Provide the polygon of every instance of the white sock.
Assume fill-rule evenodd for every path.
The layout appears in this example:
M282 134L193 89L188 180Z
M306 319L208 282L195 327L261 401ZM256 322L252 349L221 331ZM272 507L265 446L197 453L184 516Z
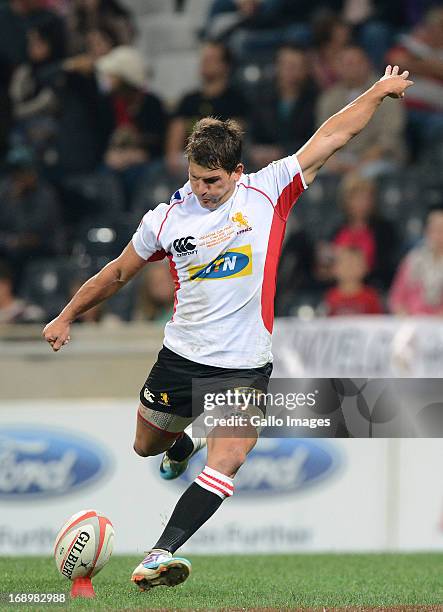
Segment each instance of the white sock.
M215 494L223 500L228 497L232 496L234 492L233 480L231 478L212 468L205 466L204 470L197 477L194 482L203 488Z

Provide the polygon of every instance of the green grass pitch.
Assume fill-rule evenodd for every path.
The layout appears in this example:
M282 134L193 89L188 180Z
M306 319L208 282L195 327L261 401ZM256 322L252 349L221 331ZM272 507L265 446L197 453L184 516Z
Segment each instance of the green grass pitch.
M93 600L73 600L63 609L76 610L147 610L158 609L169 610L185 608L195 610L202 608L223 609L271 608L275 610L312 608L320 610L349 606L359 609L379 607L391 607L397 610L443 610L443 553L426 554L318 554L219 556L190 556L194 571L184 584L174 588L157 587L150 592L140 592L129 580L132 570L140 561L139 557L114 556L100 574L93 581L97 597ZM53 559L38 557L16 558L0 558L0 580L2 593L15 592L39 593L58 592L68 593L71 583L58 575ZM7 605L4 598L0 604L0 610L57 610L60 606L33 606Z

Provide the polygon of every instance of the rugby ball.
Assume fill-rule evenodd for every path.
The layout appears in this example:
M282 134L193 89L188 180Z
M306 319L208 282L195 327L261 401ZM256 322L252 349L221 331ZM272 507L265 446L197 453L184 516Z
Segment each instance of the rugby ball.
M61 575L71 580L84 577L93 577L101 570L108 561L113 551L114 541L114 529L110 520L95 510L83 510L72 516L63 526L56 537L54 553L57 567Z

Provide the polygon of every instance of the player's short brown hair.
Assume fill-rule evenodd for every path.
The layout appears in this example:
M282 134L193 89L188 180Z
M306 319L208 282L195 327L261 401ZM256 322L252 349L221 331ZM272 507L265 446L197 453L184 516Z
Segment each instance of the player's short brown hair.
M192 161L200 166L213 170L221 168L230 174L235 171L241 160L243 132L239 124L233 120L222 120L210 117L207 117L197 122L194 127L186 146L185 151L189 161Z

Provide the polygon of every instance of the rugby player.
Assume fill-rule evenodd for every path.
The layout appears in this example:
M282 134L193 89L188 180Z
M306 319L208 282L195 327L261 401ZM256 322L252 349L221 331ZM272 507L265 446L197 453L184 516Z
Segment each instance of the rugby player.
M174 315L165 328L164 345L141 391L134 447L136 454L146 457L164 453L160 469L163 478L172 479L183 473L191 456L206 444L206 440L193 438L189 427L195 417L192 411L192 379L227 381L240 378L246 387L266 391L272 368L271 341L276 272L287 219L292 207L329 157L363 129L386 97L401 98L412 82L407 71L400 74L398 66L388 66L383 77L357 99L327 120L297 153L275 162L254 174L245 174L241 158L242 134L236 122L207 118L196 123L186 148L189 165L189 181L173 195L169 204L163 203L147 213L123 253L84 284L59 315L44 328L43 336L56 352L70 341L70 325L81 314L114 294L150 261L168 257L176 289ZM257 441L258 432L249 424L240 435L232 428L219 425L207 436L207 465L180 498L160 538L133 572L132 579L143 591L159 585L173 586L185 581L192 567L187 559L172 556L216 511L224 500L234 494L234 476Z

